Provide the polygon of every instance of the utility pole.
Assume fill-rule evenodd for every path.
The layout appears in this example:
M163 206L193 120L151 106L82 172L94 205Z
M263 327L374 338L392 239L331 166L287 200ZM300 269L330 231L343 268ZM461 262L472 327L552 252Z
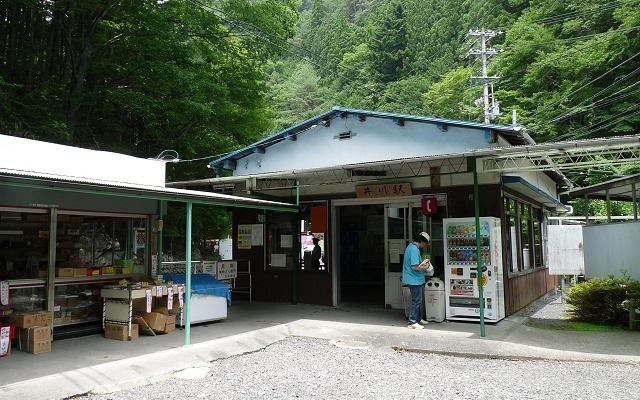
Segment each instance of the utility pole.
M466 36L478 37L480 42L480 49L471 48L466 55L472 55L480 58L482 63L481 71L482 75L478 76L471 75L471 79L481 80L483 84L483 96L475 101L475 105L483 104L484 114L484 123L490 123L500 114L499 105L493 93L493 82L500 78L497 76L488 76L487 71L488 61L490 56L495 55L502 51L487 47L488 41L495 36L504 33L500 31L496 32L492 30L486 30L483 28L480 30L470 30ZM477 39L471 46L477 45L478 41Z

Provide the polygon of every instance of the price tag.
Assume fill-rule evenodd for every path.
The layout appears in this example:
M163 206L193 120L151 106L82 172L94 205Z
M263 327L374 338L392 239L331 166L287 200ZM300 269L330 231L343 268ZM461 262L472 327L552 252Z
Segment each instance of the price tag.
M184 295L184 288L183 286L179 286L178 289L178 296L179 304L180 308L183 308L184 304L183 293Z
M156 286L155 288L156 292L155 293L155 297L162 297L163 295L163 286Z
M153 298L152 295L152 291L150 288L145 290L146 298L146 312L151 312L152 308L152 302Z
M4 280L6 281L0 281L0 305L5 305L3 306L9 305L9 281Z
M167 308L168 310L172 310L173 306L173 287L171 286L170 285L167 289L168 293L167 298Z

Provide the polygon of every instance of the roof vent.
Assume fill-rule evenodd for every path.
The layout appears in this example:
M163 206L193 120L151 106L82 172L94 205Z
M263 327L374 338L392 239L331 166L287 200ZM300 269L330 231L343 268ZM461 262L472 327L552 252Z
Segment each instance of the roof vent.
M349 130L349 131L340 132L337 136L334 136L334 139L342 140L346 140L350 139L355 136L356 136L356 134Z

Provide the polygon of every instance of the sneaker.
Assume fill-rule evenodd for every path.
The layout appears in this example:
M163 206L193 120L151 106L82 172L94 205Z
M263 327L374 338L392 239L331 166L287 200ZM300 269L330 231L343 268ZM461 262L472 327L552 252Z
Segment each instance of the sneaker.
M419 322L420 325L427 325L429 322L427 320L421 319Z
M415 323L407 326L409 327L407 328L411 329L415 329L419 330L424 329L424 327L418 323Z

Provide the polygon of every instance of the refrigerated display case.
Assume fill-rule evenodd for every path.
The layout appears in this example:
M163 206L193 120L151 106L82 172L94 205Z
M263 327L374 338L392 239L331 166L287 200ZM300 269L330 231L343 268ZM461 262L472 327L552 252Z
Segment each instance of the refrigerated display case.
M476 230L475 218L457 218L447 219L443 221L446 234L445 239L445 292L446 314L446 320L480 321L480 302L478 280L482 278L484 304L484 319L488 322L497 322L505 317L503 272L502 267L501 234L500 219L491 217L481 217L480 222L480 256L482 260L482 272L478 274Z

